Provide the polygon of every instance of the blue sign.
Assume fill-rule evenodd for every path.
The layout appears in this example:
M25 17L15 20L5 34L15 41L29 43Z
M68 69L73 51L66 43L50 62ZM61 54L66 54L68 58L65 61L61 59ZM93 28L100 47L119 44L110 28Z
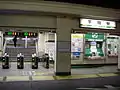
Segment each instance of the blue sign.
M73 52L73 55L76 56L80 56L80 52Z
M78 48L79 53L81 50L81 48Z

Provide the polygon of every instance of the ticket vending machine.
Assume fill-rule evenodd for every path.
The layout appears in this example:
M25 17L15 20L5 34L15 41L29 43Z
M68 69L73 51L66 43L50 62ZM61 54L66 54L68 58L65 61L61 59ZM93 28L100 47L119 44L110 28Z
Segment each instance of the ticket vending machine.
M17 68L19 69L23 69L24 67L24 57L21 53L17 55Z
M90 59L103 59L104 57L104 46L105 48L104 43L105 43L104 40L104 34L98 33L89 33L85 35L85 57L89 58Z
M9 56L6 52L2 58L2 68L5 69L9 69L10 65L9 64Z

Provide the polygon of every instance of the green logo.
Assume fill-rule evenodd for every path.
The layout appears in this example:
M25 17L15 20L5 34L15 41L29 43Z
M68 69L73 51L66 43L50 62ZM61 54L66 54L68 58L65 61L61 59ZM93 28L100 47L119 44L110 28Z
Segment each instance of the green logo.
M98 38L98 33L92 33L92 38Z

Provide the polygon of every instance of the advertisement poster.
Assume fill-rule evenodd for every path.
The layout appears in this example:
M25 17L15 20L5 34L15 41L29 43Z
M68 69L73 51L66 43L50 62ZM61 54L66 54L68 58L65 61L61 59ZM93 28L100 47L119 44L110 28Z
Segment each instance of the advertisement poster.
M79 56L81 51L82 53L83 51L83 34L72 34L71 39L72 39L71 42L71 52L74 54L72 55Z

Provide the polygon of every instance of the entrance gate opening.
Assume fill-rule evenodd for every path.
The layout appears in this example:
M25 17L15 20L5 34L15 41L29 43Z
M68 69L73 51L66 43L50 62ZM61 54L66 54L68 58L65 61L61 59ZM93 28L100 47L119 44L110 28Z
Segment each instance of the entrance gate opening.
M38 37L37 33L29 32L5 32L4 37L6 41L6 45L5 52L9 53L11 61L16 61L16 58L17 54L21 53L25 56L25 60L28 61L32 60L31 59L31 55L34 53L36 53L36 43L38 39L37 37ZM16 47L14 46L13 39L16 35L17 36L16 45Z
M2 73L2 74L6 76L6 75L10 76L9 75L15 76L16 74L17 76L22 75L39 75L43 74L47 75L50 74L54 74L53 69L54 71L54 64L56 57L55 40L56 34L50 31L39 31L35 32L29 31L31 32L25 31L26 32L20 31L15 30L13 31L5 31L3 35L4 40L3 41L4 50L3 55L5 52L9 54L9 56L10 66L8 71L11 71L6 73L4 72L5 68ZM20 69L22 69L23 70L19 70L19 69L17 66L20 66L20 59L19 57L21 54L24 58L24 67ZM50 60L46 60L46 62L43 62L43 56L46 54L48 54L49 58L48 57L46 58ZM13 39L17 34L17 38L16 47L14 45ZM34 68L35 65L38 65L36 69L36 67ZM35 62L34 64L34 61L38 61L37 62ZM37 58L35 57L36 55L37 57ZM38 64L35 64L37 63L38 62ZM49 63L49 67L48 65ZM46 67L47 65L47 69Z

